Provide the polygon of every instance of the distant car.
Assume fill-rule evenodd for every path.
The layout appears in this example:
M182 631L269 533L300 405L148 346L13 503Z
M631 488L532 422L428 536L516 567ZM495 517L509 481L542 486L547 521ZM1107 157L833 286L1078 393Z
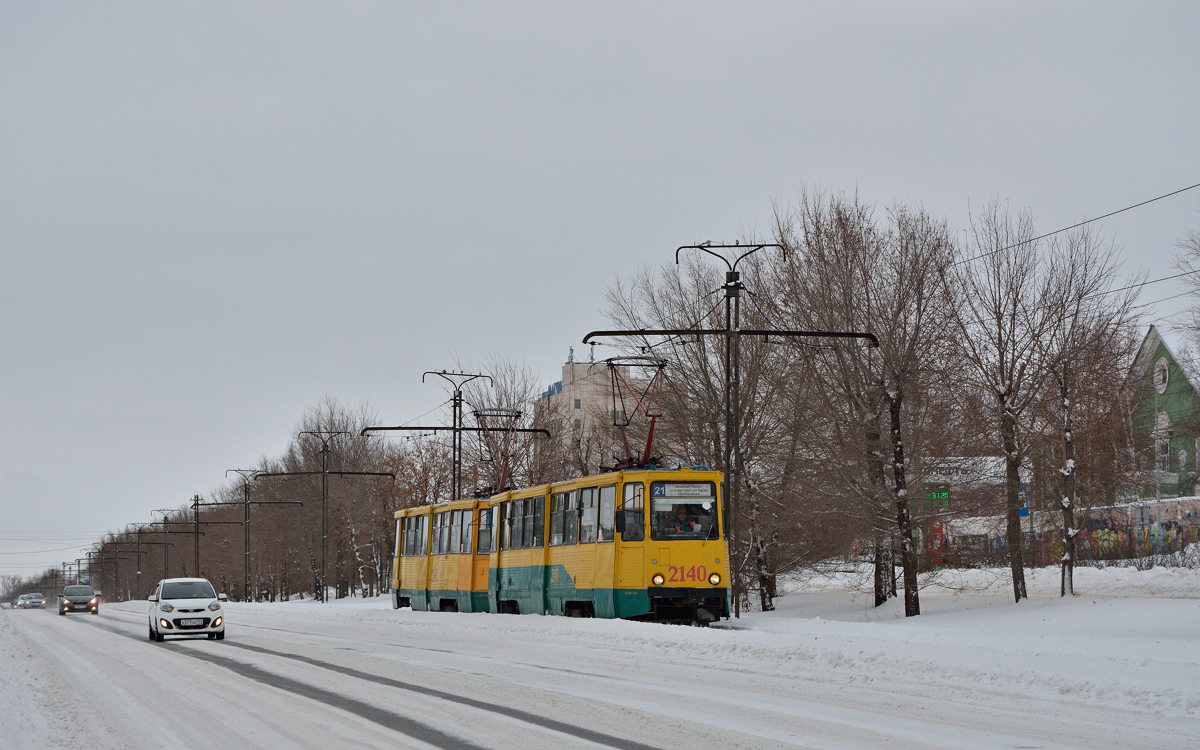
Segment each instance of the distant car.
M225 594L218 595L209 580L201 578L175 578L160 581L149 598L149 640L160 642L168 635L175 636L205 635L210 639L223 640L225 635L225 625L221 603L228 600Z
M45 601L44 596L39 593L23 595L19 597L17 605L20 608L40 608L44 607Z
M59 598L58 615L65 615L69 612L90 612L94 614L98 614L99 599L92 587L85 585L70 585L65 587Z

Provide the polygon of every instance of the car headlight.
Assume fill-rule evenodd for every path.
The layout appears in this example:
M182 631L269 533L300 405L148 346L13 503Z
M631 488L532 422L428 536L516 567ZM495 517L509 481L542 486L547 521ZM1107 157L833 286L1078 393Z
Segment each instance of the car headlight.
M170 628L171 626L169 622L165 619L160 619L160 625L165 628Z
M219 617L217 617L214 621L212 625L212 627L218 627L222 624L223 618Z
M721 577L719 573L714 572L710 575L708 579L711 585L717 586L721 581Z
M665 580L664 576L660 573L657 573L652 577L652 581L655 586L661 586L664 584Z
M208 605L208 610L213 611L220 611L220 604L217 600Z
M95 604L97 603L97 600L94 596L89 602L89 603L94 605Z
M160 603L160 610L166 612L172 612L175 608L167 602Z

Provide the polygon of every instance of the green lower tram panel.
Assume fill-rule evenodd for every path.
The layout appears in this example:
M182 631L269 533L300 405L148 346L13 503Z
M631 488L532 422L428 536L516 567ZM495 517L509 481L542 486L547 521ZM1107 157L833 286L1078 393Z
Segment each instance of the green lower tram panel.
M725 588L699 589L617 589L605 588L577 589L563 565L489 569L489 588L487 592L392 589L392 608L408 606L419 611L496 612L515 614L543 614L607 618L628 618L684 621L696 619L701 608L708 612L712 620L729 614L729 590Z
M393 608L409 606L418 611L485 612L489 611L487 592L478 592L458 590L436 590L392 589L392 602Z

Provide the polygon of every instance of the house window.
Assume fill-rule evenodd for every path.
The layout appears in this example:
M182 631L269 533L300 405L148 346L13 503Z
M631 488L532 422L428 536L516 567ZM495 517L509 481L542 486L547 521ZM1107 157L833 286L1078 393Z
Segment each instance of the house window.
M1159 358L1155 363L1153 380L1157 393L1162 394L1166 391L1169 378L1169 370L1166 358Z
M1156 416L1154 433L1155 455L1155 468L1159 471L1170 471L1171 458L1170 453L1170 418L1165 412L1159 412Z
M581 399L576 398L578 399L574 399L574 409L577 410L581 409Z

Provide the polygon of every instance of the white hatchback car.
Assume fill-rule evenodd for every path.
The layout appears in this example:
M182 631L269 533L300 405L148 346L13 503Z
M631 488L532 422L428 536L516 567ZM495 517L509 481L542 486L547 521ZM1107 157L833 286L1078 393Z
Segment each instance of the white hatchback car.
M201 578L175 578L159 581L155 591L148 599L150 603L149 618L149 640L162 642L167 635L206 635L209 639L224 640L225 624L221 603L227 600L225 593L218 596L209 580Z

